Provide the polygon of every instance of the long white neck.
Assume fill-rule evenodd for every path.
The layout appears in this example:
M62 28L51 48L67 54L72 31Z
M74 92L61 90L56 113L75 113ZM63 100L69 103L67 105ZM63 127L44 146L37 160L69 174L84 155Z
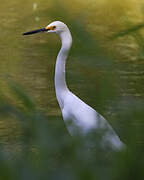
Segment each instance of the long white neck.
M63 109L64 103L65 94L69 91L67 87L66 81L65 78L65 67L66 61L69 51L71 47L72 41L71 33L70 32L68 28L67 31L62 32L59 36L60 36L62 44L62 46L59 53L57 57L55 71L55 84L56 96L61 109Z

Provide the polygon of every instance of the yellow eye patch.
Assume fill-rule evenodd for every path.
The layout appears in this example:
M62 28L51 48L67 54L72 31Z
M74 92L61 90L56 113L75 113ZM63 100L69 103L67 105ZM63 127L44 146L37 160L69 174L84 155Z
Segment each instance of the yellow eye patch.
M49 26L51 27L47 27L44 29L49 30L53 30L57 27L55 26Z

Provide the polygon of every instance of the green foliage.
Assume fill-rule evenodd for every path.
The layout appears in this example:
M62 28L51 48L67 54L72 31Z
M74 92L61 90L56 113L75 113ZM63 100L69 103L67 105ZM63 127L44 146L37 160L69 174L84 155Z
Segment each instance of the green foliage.
M0 116L5 118L5 124L9 118L15 118L17 121L22 132L21 136L11 144L14 150L8 155L6 152L6 144L0 143L0 179L6 180L29 179L33 180L46 179L53 179L51 180L60 179L85 180L89 179L91 180L100 179L104 180L119 179L140 179L144 176L143 169L144 162L143 155L143 145L141 144L136 145L138 139L143 140L143 135L139 131L143 132L143 127L139 126L135 129L127 125L125 136L127 145L127 151L123 152L112 152L107 149L103 150L99 149L99 137L91 137L92 141L96 142L96 148L87 148L84 144L85 138L83 139L79 137L73 138L68 135L64 126L63 127L64 122L58 117L48 117L45 113L38 110L31 97L29 97L19 85L13 81L9 81L9 85L16 98L23 102L24 110L10 103L4 97L0 107ZM127 106L127 109L122 109L123 106L118 107L120 119L129 122L135 122L136 119L140 124L144 116L141 103L136 103L139 101L134 101ZM141 134L141 137L136 137L137 134ZM8 150L11 151L10 146Z

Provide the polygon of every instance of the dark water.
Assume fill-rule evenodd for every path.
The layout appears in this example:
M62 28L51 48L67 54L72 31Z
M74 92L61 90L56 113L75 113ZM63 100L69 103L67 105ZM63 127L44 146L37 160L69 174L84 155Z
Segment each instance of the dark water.
M142 37L142 30L135 35L120 37L113 40L109 38L114 34L128 27L128 25L133 25L142 22L143 18L142 8L144 4L139 2L127 0L125 4L121 4L121 1L93 1L84 2L79 0L71 2L56 0L58 1L46 0L37 1L31 0L14 0L10 1L6 0L1 3L0 12L1 23L0 34L0 80L1 90L9 97L11 96L6 81L7 77L15 81L23 86L30 96L31 95L36 102L38 107L44 111L50 116L62 116L56 100L54 86L54 69L56 56L60 47L60 42L57 36L52 34L38 34L26 37L22 36L23 32L31 30L45 26L55 20L60 20L64 22L69 26L73 36L73 46L67 64L67 83L72 91L87 103L109 118L113 125L117 124L115 117L119 120L118 116L119 108L115 108L116 106L121 107L126 107L133 102L141 100L144 94L144 86L143 82L144 78L144 61L143 50L137 37ZM1 136L7 141L11 132L10 126L12 128L12 133L15 132L15 136L20 133L16 127L15 120L11 119L8 124L2 120L0 124L1 132ZM125 124L120 125L120 120L119 125L126 130ZM118 132L122 134L123 130Z

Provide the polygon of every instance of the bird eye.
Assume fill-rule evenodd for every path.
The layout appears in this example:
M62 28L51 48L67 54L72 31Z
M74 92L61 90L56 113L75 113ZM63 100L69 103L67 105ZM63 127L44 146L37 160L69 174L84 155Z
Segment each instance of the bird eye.
M56 26L54 26L53 25L52 30L56 29Z

